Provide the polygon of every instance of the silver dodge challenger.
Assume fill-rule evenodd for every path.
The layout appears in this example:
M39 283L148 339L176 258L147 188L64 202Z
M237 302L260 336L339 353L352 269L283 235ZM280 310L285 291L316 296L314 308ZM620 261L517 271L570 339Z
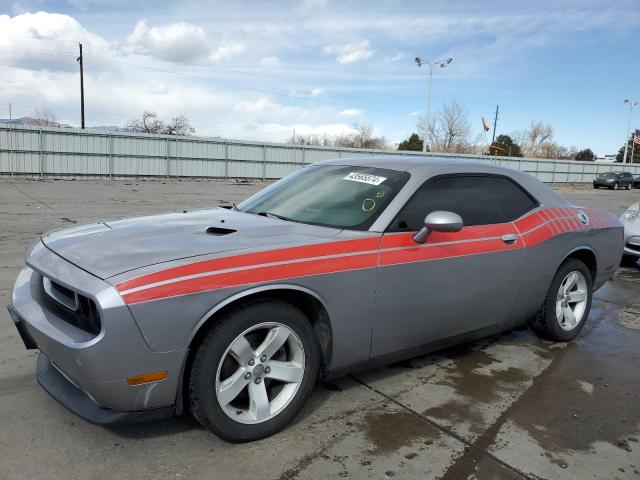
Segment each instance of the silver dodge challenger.
M9 311L27 348L38 349L37 381L57 401L86 420L99 424L161 418L189 411L205 428L230 441L252 441L272 434L288 424L302 408L316 381L397 361L527 324L543 337L553 341L570 341L580 332L588 316L593 292L611 279L621 259L624 241L622 224L612 213L577 207L528 174L479 162L385 156L327 161L302 168L236 206L87 224L45 234L28 249L25 267L16 280Z

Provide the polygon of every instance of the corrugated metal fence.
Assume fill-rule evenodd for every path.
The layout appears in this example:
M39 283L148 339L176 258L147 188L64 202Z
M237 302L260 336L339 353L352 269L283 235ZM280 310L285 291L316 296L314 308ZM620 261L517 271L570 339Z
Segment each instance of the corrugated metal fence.
M333 158L381 155L426 155L421 153L337 148L253 142L201 137L182 137L60 128L41 128L0 124L0 175L16 175L89 178L106 177L189 177L222 178L275 179L284 176L305 164ZM582 162L448 154L452 158L475 159L522 170L531 173L544 182L590 182L595 174L615 169L620 170L623 165L600 164L589 162ZM625 165L624 169L640 176L640 165Z

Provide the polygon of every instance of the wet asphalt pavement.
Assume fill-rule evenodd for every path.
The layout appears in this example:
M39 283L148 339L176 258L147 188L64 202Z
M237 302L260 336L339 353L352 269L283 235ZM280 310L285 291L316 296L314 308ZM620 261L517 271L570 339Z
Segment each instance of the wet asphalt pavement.
M34 383L35 354L24 349L4 307L0 312L0 478L147 478L268 479L365 478L611 479L640 478L640 267L634 265L620 269L612 281L596 293L589 320L576 342L558 345L538 339L527 329L514 331L370 372L343 378L318 386L307 407L289 428L269 439L244 445L229 445L202 429L187 415L157 423L105 428L88 424L63 409ZM241 200L262 185L199 181L38 181L4 178L0 180L0 305L9 303L12 284L21 267L28 244L41 232L85 221L203 207ZM617 214L640 198L640 191L609 191L559 186L559 190L577 204L608 209Z

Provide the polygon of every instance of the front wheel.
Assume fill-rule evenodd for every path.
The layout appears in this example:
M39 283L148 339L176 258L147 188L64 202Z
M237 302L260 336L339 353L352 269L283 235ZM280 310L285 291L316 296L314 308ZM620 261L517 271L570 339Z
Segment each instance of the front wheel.
M626 186L626 190L630 190L631 188L631 184L627 184Z
M310 394L317 379L320 361L320 350L312 328L306 316L291 304L277 300L260 300L235 309L217 321L207 334L198 348L193 361L189 381L189 395L192 415L206 428L224 439L234 442L243 442L257 440L273 434L283 428L299 413Z
M613 184L612 189L614 190L618 190L619 185L618 184L617 182Z
M561 266L556 273L546 296L542 308L530 325L538 335L546 339L559 342L573 340L579 333L583 327L589 314L592 300L592 281L590 272L584 263L576 259L568 259Z

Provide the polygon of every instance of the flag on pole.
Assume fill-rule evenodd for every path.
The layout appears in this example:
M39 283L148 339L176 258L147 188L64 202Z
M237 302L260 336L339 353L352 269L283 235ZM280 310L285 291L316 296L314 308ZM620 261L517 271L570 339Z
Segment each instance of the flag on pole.
M491 129L490 128L485 118L483 117L481 117L483 128L485 132L487 132Z
M640 129L636 129L634 134L633 141L635 144L640 145Z

